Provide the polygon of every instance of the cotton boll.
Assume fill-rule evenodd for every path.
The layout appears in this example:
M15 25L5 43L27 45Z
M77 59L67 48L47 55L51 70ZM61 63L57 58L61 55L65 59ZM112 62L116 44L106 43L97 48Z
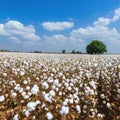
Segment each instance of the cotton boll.
M53 79L49 78L48 77L48 82L51 83L53 83Z
M36 106L36 103L34 102L29 102L27 105L28 110L30 111L34 111Z
M17 117L19 117L17 113L15 116L14 114L13 120L19 120L19 118Z
M68 97L67 99L66 97L65 102L68 103L69 101Z
M52 103L52 100L50 98L48 93L47 92L44 96L44 99L49 102Z
M56 73L56 69L54 68L52 68L52 72L55 73Z
M55 74L51 73L51 77L55 76L53 75Z
M39 88L37 84L36 84L32 87L31 92L33 95L37 95L39 91Z
M53 118L53 117L52 113L48 112L47 111L46 118L47 116L47 120L52 120Z
M20 86L16 85L14 88L14 90L19 91L20 91Z
M52 85L52 89L55 90L56 88L56 86Z
M7 73L2 73L3 77L7 77Z
M29 95L24 95L23 97L24 99L28 99L29 97Z
M65 81L65 86L68 87L70 85L66 82Z
M81 89L83 87L83 83L81 83L80 85Z
M78 100L74 100L75 103L78 104Z
M26 90L30 90L30 86L26 86Z
M35 120L36 116L33 116L32 119Z
M46 106L46 104L44 103L43 102L41 108L47 107Z
M85 95L89 95L91 90L90 87L86 86L85 89Z
M106 101L104 99L103 104L106 104Z
M91 77L91 73L89 72L88 72L85 74L88 79Z
M87 105L84 105L83 108L84 110L87 109Z
M26 92L22 92L21 94L22 96L26 95Z
M39 104L41 103L40 100L38 100L35 102L37 106Z
M22 100L21 99L20 103L24 103L26 101Z
M58 96L62 96L62 92L57 93L60 95Z
M75 90L77 92L80 90L76 87Z
M103 99L106 97L104 96L106 95L102 94L99 96Z
M23 88L20 88L19 91L19 93L22 93L23 92Z
M8 94L5 94L5 97L8 97Z
M29 110L26 110L25 112L25 116L28 117L29 117L30 113Z
M106 104L107 108L110 108L111 107L110 103L108 103Z
M89 118L94 118L95 116L95 112L91 112L91 115L89 115Z
M73 89L69 86L67 89L70 91Z
M75 85L72 83L70 83L70 86L73 87Z
M53 81L53 85L58 86L59 84L59 80L57 79Z
M47 89L49 88L49 86L47 82L43 82L42 84L42 88Z
M93 66L96 67L98 66L98 63L94 63Z
M59 89L62 85L59 83L57 87L59 87Z
M90 81L89 83L92 88L96 89L96 86L94 81Z
M118 93L120 94L120 89L118 89L117 92Z
M69 113L69 107L67 106L62 106L62 109L61 107L60 113L61 115L65 115Z
M31 91L30 93L29 91L27 95L30 97L32 95Z
M72 97L70 100L69 98L69 103L71 104L75 103L74 102Z
M103 115L100 113L98 113L97 116L99 118L103 118Z
M63 101L62 105L65 106L69 105L68 104L68 102Z
M6 99L5 98L2 94L2 96L0 96L0 102L2 102Z
M94 91L92 90L90 90L90 95L94 95Z
M17 97L17 93L13 92L12 95L13 98L16 98Z
M75 94L73 94L73 98L76 99L78 96Z
M44 111L48 111L49 110L48 107L43 108L46 110Z
M64 75L63 74L62 79L66 79Z
M56 87L55 89L58 93L59 90L60 89Z
M87 113L87 111L85 110L83 110L83 113Z
M36 77L36 80L39 81L39 77Z
M28 82L29 81L25 80L24 79L23 84L27 85L25 84L28 84Z
M24 71L20 71L20 76L24 76L25 74L25 72Z
M57 74L59 74L59 77L63 76L63 73L61 72Z
M50 90L49 95L51 95L53 98L55 95L55 91L54 90Z
M81 107L78 105L76 105L76 110L77 108L78 113L81 113Z

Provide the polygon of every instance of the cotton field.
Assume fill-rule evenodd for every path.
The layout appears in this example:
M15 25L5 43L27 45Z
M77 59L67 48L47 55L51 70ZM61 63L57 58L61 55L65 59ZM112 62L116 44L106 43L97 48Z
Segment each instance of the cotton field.
M59 54L44 54L22 53L0 53L0 120L120 120L120 55L81 55L63 54L65 55Z

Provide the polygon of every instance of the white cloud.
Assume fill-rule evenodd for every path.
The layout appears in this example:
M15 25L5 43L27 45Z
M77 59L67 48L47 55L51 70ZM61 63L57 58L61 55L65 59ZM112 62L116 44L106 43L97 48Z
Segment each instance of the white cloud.
M15 42L20 42L21 39L31 41L35 41L40 40L40 38L37 34L36 36L36 32L34 26L30 25L28 26L24 26L21 22L13 20L12 20L8 21L8 22L4 24L0 24L0 36L4 36L7 37Z
M20 43L21 42L19 38L11 36L12 37L8 37L16 43Z
M44 36L44 37L47 43L52 44L57 44L62 45L60 44L65 44L66 40L67 42L67 37L64 37L66 36L59 34L57 34L50 37L46 36Z
M92 40L96 39L101 40L106 44L108 48L108 52L119 52L120 50L119 46L120 42L120 31L116 30L118 29L114 27L111 27L116 24L120 18L120 8L119 8L115 10L114 9L114 13L112 17L111 18L103 17L99 17L96 21L95 20L91 26L83 27L78 28L71 31L70 35L67 36L67 37L63 35L54 35L51 37L46 36L44 37L47 42L47 43L51 44L50 43L57 45L56 46L64 45L65 47L66 48L78 49L81 48L85 51L85 48L88 43ZM59 30L64 29L60 27L63 26L59 24L60 22L57 23L53 22L45 22L43 25L44 28L50 31L57 30Z
M101 18L97 18L99 19L93 23L95 27L96 25L96 27L99 26L106 26L110 24L111 19L107 18L99 17Z
M57 31L62 30L69 28L72 28L74 25L74 23L72 22L43 22L43 24L42 24L44 28L45 29L49 31L55 31L53 30Z
M84 48L85 48L85 44L83 40L79 38L73 37L75 36L70 36L66 37L66 36L59 34L55 34L57 35L49 36L44 36L45 41L45 45L47 42L47 45L50 45L46 47L55 46L50 49L54 50L55 50L55 49L59 51L63 49L66 49L68 51L72 51L74 49L80 51L85 51Z
M4 28L4 24L0 24L0 35L5 36L9 36L9 34Z
M79 28L74 30L72 30L71 35L72 36L78 39L84 40L86 44L89 40L97 39L102 40L108 47L108 52L118 52L118 48L119 50L120 52L120 48L117 47L119 47L120 41L120 33L115 27L111 28L110 26L112 23L117 21L120 17L120 8L119 8L115 10L114 13L113 17L111 18L104 18L102 17L98 18L98 20L94 22L93 21L93 25L83 28Z
M97 39L98 38L104 38L109 37L107 39L111 36L117 36L118 34L116 29L115 28L109 29L108 27L102 26L98 26L100 27L96 26L98 27L94 26L92 27L80 28L76 30L73 30L71 33L72 36L84 39L87 38L92 38L93 37Z
M112 19L113 23L114 22L120 19L120 8L119 8L114 11L114 15Z

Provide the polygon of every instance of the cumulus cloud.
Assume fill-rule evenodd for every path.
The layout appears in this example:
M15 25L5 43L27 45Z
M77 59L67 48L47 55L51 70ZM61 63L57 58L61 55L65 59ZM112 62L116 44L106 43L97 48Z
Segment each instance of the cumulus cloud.
M8 38L12 39L10 40L13 40L14 43L21 43L21 40L19 38L12 36Z
M42 24L44 29L48 30L49 31L56 31L63 30L68 28L72 28L74 25L74 23L73 22L43 22L43 24Z
M51 45L55 47L57 49L62 50L64 48L69 51L73 50L74 49L82 51L84 51L85 45L84 41L82 39L69 35L71 36L67 36L69 37L60 34L56 34L52 36L44 36L45 42L46 43L49 45ZM51 49L53 49L52 47Z
M10 20L4 24L0 24L0 36L4 36L7 37L15 42L17 42L17 43L21 41L21 39L31 41L35 41L40 40L40 38L37 34L36 36L36 32L34 26L30 25L26 26L21 23L21 22L14 20Z
M100 17L89 26L85 27L80 27L76 29L73 29L70 33L70 34L66 36L58 34L59 35L53 35L52 37L46 36L44 36L45 40L50 44L50 43L58 45L58 46L63 45L67 48L68 48L67 46L72 47L75 49L80 48L85 48L86 45L92 40L96 39L101 40L107 45L109 53L110 52L116 52L120 51L119 45L120 43L120 39L119 41L120 35L120 31L117 30L117 28L113 27L118 21L120 18L120 8L118 8L114 10L113 16L109 18L107 17ZM64 27L70 25L70 28L73 27L74 24L72 23L71 25L66 24L63 22L44 22L43 25L44 28L50 31L57 30L63 30L69 27Z
M113 17L111 18L105 18L101 17L96 20L98 21L94 21L93 24L93 25L83 28L81 27L77 29L73 30L72 29L71 36L72 36L79 39L84 40L87 44L87 40L88 42L90 38L92 41L93 39L97 39L101 40L107 44L109 50L107 50L111 52L112 51L117 52L118 50L118 48L117 48L120 43L119 37L120 39L120 33L115 27L111 28L110 25L114 22L116 22L119 18L120 20L120 8L119 8L115 10L114 13Z
M112 19L113 23L114 22L120 19L120 8L119 8L114 11L114 15Z
M88 38L92 38L93 37L97 39L98 38L104 38L109 37L107 39L111 36L117 36L118 34L116 29L115 28L109 29L108 27L104 26L90 26L92 27L81 28L74 30L72 30L71 35L79 38L79 37L83 39Z
M99 26L106 26L110 24L111 19L107 18L99 17L101 18L97 18L99 19L93 23L95 27L96 25L96 27Z
M55 34L57 35L49 36L44 36L45 39L47 43L52 44L61 44L59 45L65 44L66 40L67 42L67 37L64 37L66 36L59 34Z

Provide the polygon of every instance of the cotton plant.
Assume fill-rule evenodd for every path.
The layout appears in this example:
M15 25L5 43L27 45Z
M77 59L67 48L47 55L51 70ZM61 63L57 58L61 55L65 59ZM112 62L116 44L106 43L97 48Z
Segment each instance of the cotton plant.
M11 116L11 119L15 120L22 119L46 119L50 120L55 119L69 119L67 120L76 119L96 119L101 120L109 118L112 119L117 119L119 114L120 85L120 57L112 55L99 56L79 55L60 55L62 54L56 55L41 54L15 53L0 53L0 98L0 112L2 115L6 115L6 118ZM9 114L8 110L11 111Z

